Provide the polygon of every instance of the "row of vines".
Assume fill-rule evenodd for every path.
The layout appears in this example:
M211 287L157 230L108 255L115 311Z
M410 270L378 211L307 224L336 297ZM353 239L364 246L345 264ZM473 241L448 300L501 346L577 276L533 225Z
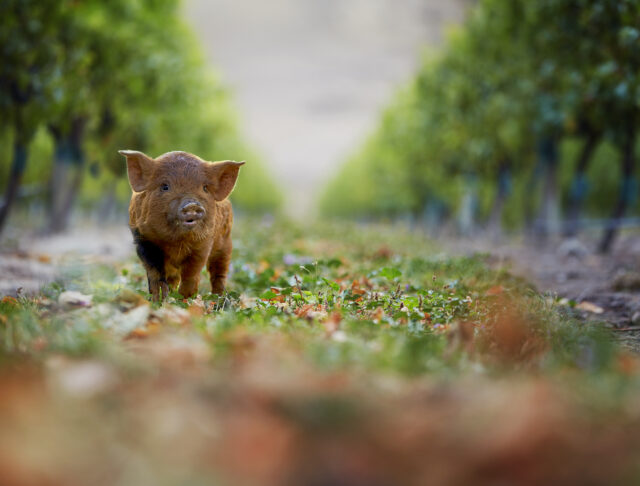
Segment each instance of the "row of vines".
M600 251L610 250L622 216L639 213L636 160L640 116L640 0L481 0L471 9L463 26L452 32L441 52L428 54L415 78L398 93L382 116L377 129L353 155L326 190L320 204L325 214L365 219L406 217L439 225L447 220L456 221L463 232L527 228L542 236L556 231L575 236L587 219L605 221Z
M178 0L7 0L0 5L0 112L0 181L4 195L0 213L0 228L5 226L10 210L35 208L49 231L62 231L68 226L74 208L83 207L95 212L120 214L130 192L126 179L125 164L117 149L143 150L153 156L172 150L187 150L209 160L245 159L250 162L242 173L234 199L239 208L248 211L274 211L279 203L279 196L273 182L239 135L233 106L220 80L207 68L191 31L182 19Z

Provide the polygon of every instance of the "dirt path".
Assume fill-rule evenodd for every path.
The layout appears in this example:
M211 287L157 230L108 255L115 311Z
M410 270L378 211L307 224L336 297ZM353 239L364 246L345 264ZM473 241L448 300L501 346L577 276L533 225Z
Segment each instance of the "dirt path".
M448 247L464 253L483 252L490 254L491 265L495 267L504 266L514 273L534 283L539 291L563 298L575 305L573 313L586 320L605 321L627 346L640 353L640 234L627 234L620 238L611 256L596 253L596 237L588 235L579 239L557 240L542 244L525 243L514 241L497 244L481 239L472 242L458 240L447 243Z
M67 233L47 236L38 235L32 231L23 230L13 234L6 235L0 248L0 295L8 295L15 296L19 293L26 295L38 293L43 286L52 282L59 276L59 267L75 264L121 261L135 255L130 232L126 224L99 227L89 223L85 223Z

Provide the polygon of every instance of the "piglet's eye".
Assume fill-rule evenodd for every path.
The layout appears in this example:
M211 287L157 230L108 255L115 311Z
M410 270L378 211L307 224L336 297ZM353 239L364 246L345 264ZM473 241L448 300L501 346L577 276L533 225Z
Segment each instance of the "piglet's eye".
M203 188L204 192L208 192L208 187L207 185L203 185Z
M167 183L163 183L161 186L161 190L164 192L169 190L169 185Z

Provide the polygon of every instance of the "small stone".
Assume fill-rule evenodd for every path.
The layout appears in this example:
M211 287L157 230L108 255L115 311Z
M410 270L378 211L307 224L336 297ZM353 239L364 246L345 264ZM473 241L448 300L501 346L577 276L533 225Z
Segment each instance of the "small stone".
M634 325L640 325L640 311L635 311L631 318L631 324Z
M578 239L574 238L569 238L562 242L558 248L557 251L559 255L564 258L572 257L581 260L589 254L588 250Z
M119 380L115 371L108 365L99 361L92 360L74 361L64 357L58 356L54 356L47 361L47 368L49 372L50 379L57 389L62 391L66 394L79 398L90 398L96 395L107 392L116 386Z
M58 300L59 304L65 308L84 307L90 307L92 304L92 295L86 295L76 291L65 291L60 294Z

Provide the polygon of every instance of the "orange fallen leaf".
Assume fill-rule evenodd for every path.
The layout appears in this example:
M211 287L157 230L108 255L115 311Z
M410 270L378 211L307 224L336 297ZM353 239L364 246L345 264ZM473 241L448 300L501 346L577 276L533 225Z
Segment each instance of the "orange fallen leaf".
M489 296L493 296L502 294L504 291L504 287L500 285L496 285L488 289L485 293L485 295Z
M323 326L328 333L331 334L338 330L342 317L341 313L335 311L330 314L328 319L322 322Z
M48 346L48 342L44 337L40 336L33 340L31 344L34 351L40 351L44 349Z
M376 259L388 259L392 257L393 255L392 251L387 245L383 245L374 253L373 257Z
M4 296L1 301L3 304L7 304L15 306L19 306L19 302L14 297L8 296Z
M125 339L144 338L148 337L151 335L155 334L159 331L160 327L157 322L151 321L145 327L132 330L126 337Z
M361 296L362 295L366 294L366 291L360 287L360 284L358 280L354 280L351 285L351 290L352 294Z
M50 263L51 261L51 256L45 254L41 254L37 256L37 260L42 263Z
M583 301L581 302L575 306L575 308L592 313L597 314L601 314L605 311L604 310L603 308L591 302L587 301Z
M198 317L203 316L205 312L205 308L201 306L193 304L191 304L187 309L190 315L194 317Z
M372 316L372 320L373 318L374 322L380 322L383 318L385 314L384 311L385 310L381 307L377 307L373 313Z
M195 299L194 298L188 307L187 310L191 316L198 317L204 315L206 308L206 306L201 296L197 295Z
M618 356L616 366L619 371L623 374L628 375L635 375L640 369L640 360L636 357L628 353L623 353Z
M319 319L326 318L327 314L325 307L319 304L305 304L294 312L297 317L304 318L311 320L318 318Z

